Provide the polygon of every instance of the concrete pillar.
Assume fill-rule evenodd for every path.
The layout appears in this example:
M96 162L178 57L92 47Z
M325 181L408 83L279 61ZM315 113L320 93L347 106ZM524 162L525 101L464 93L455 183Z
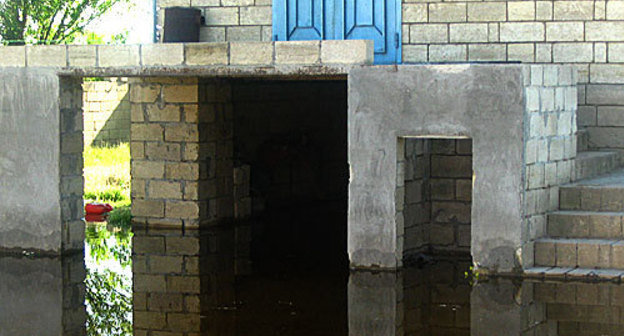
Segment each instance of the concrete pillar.
M0 249L17 250L36 250L54 254L74 249L82 249L84 236L82 218L82 139L81 92L78 79L59 78L54 71L38 69L3 69L0 73L0 138L3 148L0 152L0 243Z

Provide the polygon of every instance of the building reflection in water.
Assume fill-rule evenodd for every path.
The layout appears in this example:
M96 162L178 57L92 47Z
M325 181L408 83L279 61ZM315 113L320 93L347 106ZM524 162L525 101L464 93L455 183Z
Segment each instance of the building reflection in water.
M84 302L85 298L85 267L83 255L79 254L60 258L0 256L0 335L53 335L76 336L85 334L86 315Z
M250 253L252 249L249 229L215 229L203 231L134 230L132 262L133 280L132 307L129 298L131 291L129 277L124 274L124 265L129 266L130 231L114 231L109 235L95 229L87 239L87 269L82 255L57 258L0 256L0 335L133 335L142 336L179 335L229 336L276 335L423 336L427 335L516 336L573 336L624 335L624 285L612 283L567 283L510 279L491 279L474 283L464 275L471 262L457 257L438 258L421 267L409 267L400 272L348 272L346 267L316 267L320 260L292 259L256 260ZM118 261L117 269L106 271L94 265L112 265L109 256ZM111 271L124 278L110 283ZM131 309L133 313L133 333L129 321Z
M213 230L200 233L156 230L134 232L134 319L135 335L157 335L153 331L174 331L183 335L305 335L348 335L352 336L419 335L525 336L620 335L624 334L624 286L615 284L563 283L493 279L472 284L465 274L471 261L460 258L441 258L420 268L414 267L398 272L358 272L309 270L304 267L258 268L249 259L249 242L248 236L235 230Z

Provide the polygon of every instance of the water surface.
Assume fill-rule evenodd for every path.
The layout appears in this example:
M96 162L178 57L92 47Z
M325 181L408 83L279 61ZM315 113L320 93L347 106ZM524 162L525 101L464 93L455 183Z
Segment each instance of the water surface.
M19 335L127 335L155 336L166 335L382 335L549 335L624 335L624 286L610 283L569 283L490 279L486 281L467 275L471 261L465 256L453 256L424 258L422 263L399 272L349 272L343 257L327 260L327 253L298 253L281 251L278 255L267 252L262 244L253 242L248 227L226 228L186 232L174 230L135 230L133 234L126 228L116 228L101 224L88 225L84 255L75 255L62 258L48 258L31 255L0 257L0 336Z

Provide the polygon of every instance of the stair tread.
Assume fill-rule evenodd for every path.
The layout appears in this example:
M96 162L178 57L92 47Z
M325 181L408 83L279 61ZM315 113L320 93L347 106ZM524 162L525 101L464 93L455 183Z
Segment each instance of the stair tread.
M575 216L590 216L594 215L599 216L624 216L624 212L602 211L577 210L560 210L556 211L553 211L547 214L550 215Z
M561 188L582 187L595 187L618 188L624 188L624 168L620 168L616 170L605 175L600 176L577 181L571 184L566 185Z
M605 157L618 155L618 152L614 151L580 151L582 152L577 152L576 160L584 160L591 159L597 157Z
M596 238L568 238L548 237L536 238L535 242L559 243L576 243L581 242L589 244L597 244L604 245L609 244L624 243L624 239L618 239Z
M572 280L596 280L613 281L615 280L620 281L624 275L624 270L609 268L600 269L572 267L547 267L538 266L534 267L531 267L524 270L525 275L530 277L545 278L567 279Z

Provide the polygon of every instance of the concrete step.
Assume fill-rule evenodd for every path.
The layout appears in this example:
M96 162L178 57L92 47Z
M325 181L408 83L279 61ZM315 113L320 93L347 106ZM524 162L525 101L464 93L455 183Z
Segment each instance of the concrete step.
M624 212L601 212L579 211L559 211L548 214L547 229L547 236L553 238L583 238L620 239L624 239L623 220L624 216Z
M578 129L577 132L577 152L581 152L590 150L589 149L589 132L585 129Z
M614 170L619 166L619 153L614 151L583 151L577 153L575 164L576 180L580 180L608 174Z
M624 240L608 239L586 239L564 238L540 238L535 241L534 254L534 266L574 268L587 268L610 269L624 270Z
M579 281L595 283L596 282L602 282L602 284L619 284L624 282L624 269L615 269L605 268L601 269L591 268L569 267L534 266L525 269L523 276L527 278L533 278L541 281L545 280L550 281L560 281L562 286L572 284L571 282L563 282L566 281ZM568 294L557 294L557 298L568 297L564 300L569 300L570 293L570 288L564 288L560 291ZM541 296L551 295L555 294L550 294L540 293ZM548 302L548 299L539 299L543 301Z
M621 307L611 306L590 306L584 305L562 304L546 304L546 318L550 321L558 321L577 322L603 324L616 325L621 323L620 316Z
M609 212L617 212L624 211L624 169L619 169L609 174L599 177L578 181L575 183L560 187L560 210L604 211Z

